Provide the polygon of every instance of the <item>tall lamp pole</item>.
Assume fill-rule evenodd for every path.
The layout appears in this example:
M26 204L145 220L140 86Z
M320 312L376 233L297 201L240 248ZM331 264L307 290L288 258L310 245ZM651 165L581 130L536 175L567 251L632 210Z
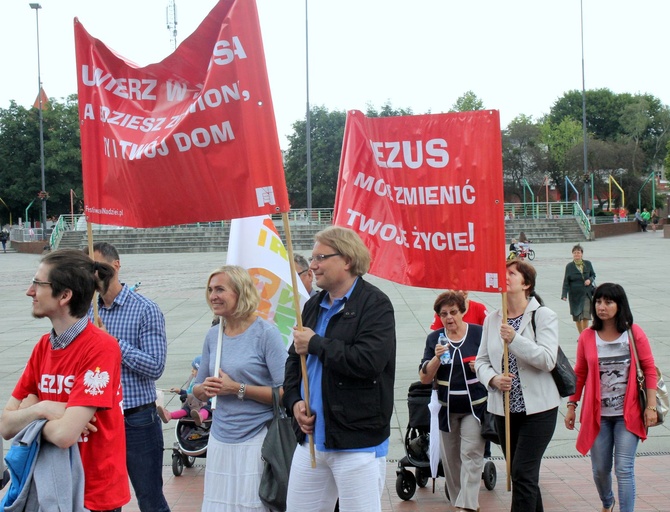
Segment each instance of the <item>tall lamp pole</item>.
M308 0L305 0L305 16L306 26L305 30L306 46L306 128L306 151L307 173L306 179L307 207L311 220L312 198L312 186L311 163L311 138L310 115L309 86L309 63L308 40Z
M40 61L39 23L39 10L42 6L38 3L29 3L30 8L35 10L36 16L37 50L38 78L38 96L39 118L40 155L41 171L41 191L40 196L42 204L41 213L41 221L43 233L43 237L46 237L46 222L47 218L46 205L45 163L44 152L43 110L42 89Z
M584 178L584 205L586 208L587 200L587 181L586 177L588 174L587 149L587 135L586 112L585 81L584 47L584 41L583 28L584 24L583 17L583 0L580 0L581 36L582 67L582 110L583 132L583 156ZM593 203L591 209L593 214Z

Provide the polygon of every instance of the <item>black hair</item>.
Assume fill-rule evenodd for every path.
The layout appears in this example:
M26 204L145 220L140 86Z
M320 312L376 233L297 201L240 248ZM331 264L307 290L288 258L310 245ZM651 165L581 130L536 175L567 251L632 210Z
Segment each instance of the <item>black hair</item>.
M74 317L79 318L86 316L95 291L106 290L116 271L109 264L96 262L81 251L73 249L60 249L48 254L41 259L41 263L48 266L48 280L51 284L52 296L56 297L64 291L69 289L72 293L72 297L69 303L70 314Z
M103 257L106 261L110 263L116 260L120 260L119 254L116 248L111 244L107 242L95 242L93 246L93 252L99 252ZM89 254L88 246L82 250L85 254Z
M633 322L633 317L626 294L622 286L614 283L604 283L596 288L591 305L592 323L591 329L598 331L602 330L604 326L603 321L596 315L596 301L599 299L606 299L614 301L617 305L617 311L615 317L615 325L618 332L622 333L632 326Z

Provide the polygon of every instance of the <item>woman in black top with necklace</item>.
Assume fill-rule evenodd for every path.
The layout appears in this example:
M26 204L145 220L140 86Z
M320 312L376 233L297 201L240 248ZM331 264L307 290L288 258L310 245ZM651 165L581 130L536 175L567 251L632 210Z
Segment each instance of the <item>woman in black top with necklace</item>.
M438 387L438 397L442 407L439 413L441 457L450 501L455 510L465 512L479 510L478 496L484 459L485 440L481 436L481 419L486 408L487 394L486 388L478 381L474 369L474 364L481 340L482 327L462 321L465 310L465 298L460 292L448 291L439 295L434 304L434 310L441 320L444 328L433 331L428 335L419 372L420 382L427 384L436 380Z

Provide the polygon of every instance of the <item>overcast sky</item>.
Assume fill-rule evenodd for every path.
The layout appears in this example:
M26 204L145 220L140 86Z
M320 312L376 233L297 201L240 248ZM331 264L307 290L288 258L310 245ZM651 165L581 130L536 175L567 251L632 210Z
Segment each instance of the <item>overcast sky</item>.
M519 113L541 117L565 91L582 88L580 0L416 0L309 0L309 103L333 110L365 109L368 102L378 108L388 100L396 108L412 108L415 113L446 112L465 91L473 90L487 108L500 110L503 128ZM76 92L73 20L77 16L88 32L127 59L143 65L163 60L172 50L165 19L168 0L41 0L39 19L42 82L48 97L63 98ZM608 88L617 93L649 93L670 104L670 67L667 62L667 26L670 15L670 0L583 0L586 89ZM304 119L306 106L305 53L305 0L257 0L280 143L285 150L293 121ZM35 12L27 1L1 0L0 11L3 27L0 31L0 108L8 108L11 99L26 107L33 104L38 92ZM215 0L176 0L178 41L183 41L215 5Z

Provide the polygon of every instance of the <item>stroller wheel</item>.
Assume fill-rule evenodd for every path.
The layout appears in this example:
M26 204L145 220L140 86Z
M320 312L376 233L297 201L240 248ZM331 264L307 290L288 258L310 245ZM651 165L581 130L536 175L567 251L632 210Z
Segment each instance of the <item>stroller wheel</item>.
M408 471L403 471L398 474L396 481L396 492L400 498L406 501L411 499L415 493L417 483L414 474Z
M497 480L497 472L495 464L491 461L487 461L484 466L482 477L484 481L485 486L487 490L494 490Z
M427 468L417 468L415 472L416 482L417 480L417 485L421 488L425 488L430 478L430 470Z
M183 462L185 467L189 468L193 467L194 463L195 463L196 457L191 456L187 456L186 458L185 456Z
M184 467L184 462L180 453L173 453L172 458L172 469L174 476L179 476L182 474Z

